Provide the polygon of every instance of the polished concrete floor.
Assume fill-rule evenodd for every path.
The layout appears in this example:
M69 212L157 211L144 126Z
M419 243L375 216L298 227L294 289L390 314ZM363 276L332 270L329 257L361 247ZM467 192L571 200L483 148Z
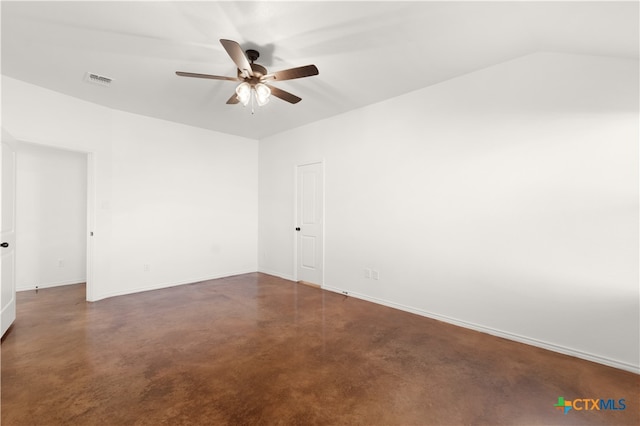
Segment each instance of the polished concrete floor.
M68 286L18 294L18 319L2 343L1 425L269 425L273 424L330 425L582 424L640 424L638 375L475 332L400 311L261 274L251 274L115 298L93 303L84 302L84 285ZM625 398L627 410L569 411L566 415L553 407L560 395L569 400L580 398Z

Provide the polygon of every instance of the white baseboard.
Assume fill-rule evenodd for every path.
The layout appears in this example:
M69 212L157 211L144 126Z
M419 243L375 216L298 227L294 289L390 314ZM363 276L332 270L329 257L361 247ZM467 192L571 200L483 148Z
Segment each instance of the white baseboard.
M82 284L86 282L86 278L81 278L74 280L69 280L57 282L28 285L19 285L21 286L16 285L16 292L27 291L32 291L38 289L48 288L69 285Z
M371 302L430 318L465 328L537 347L582 359L605 365L637 374L640 374L640 366L588 353L563 346L550 343L508 332L464 321L430 312L420 309L380 299L330 286L321 287L326 290L346 295Z
M295 281L293 277L293 276L288 275L284 274L274 271L263 268L258 268L258 272L274 276L291 281Z
M198 277L187 280L175 282L168 282L156 284L150 286L140 287L101 294L93 297L89 302L94 302L113 297L137 293L162 289L172 287L183 285L192 284L205 281L223 278L227 278L233 276L257 272L254 268L253 270L238 271L219 274L211 276L202 277Z

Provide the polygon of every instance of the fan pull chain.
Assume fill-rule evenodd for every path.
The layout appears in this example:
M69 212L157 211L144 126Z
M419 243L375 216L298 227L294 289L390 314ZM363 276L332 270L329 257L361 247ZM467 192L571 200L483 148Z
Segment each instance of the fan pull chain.
M253 88L250 96L251 100L251 112L253 116L254 114L254 101L255 93L252 93L256 90L254 89Z

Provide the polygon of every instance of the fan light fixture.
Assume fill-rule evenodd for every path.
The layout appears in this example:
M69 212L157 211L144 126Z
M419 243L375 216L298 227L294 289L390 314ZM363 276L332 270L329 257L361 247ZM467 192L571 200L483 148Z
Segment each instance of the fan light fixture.
M261 106L265 105L269 102L270 94L271 96L271 91L269 87L264 84L260 83L258 83L254 88L257 102L259 106Z
M244 105L246 106L248 103L250 99L251 95L251 87L249 83L245 82L243 82L235 89L237 96L238 100Z
M267 85L260 83L258 83L253 86L247 82L242 82L236 89L237 98L245 107L252 98L252 93L256 101L259 106L263 106L267 104L271 95L271 91Z

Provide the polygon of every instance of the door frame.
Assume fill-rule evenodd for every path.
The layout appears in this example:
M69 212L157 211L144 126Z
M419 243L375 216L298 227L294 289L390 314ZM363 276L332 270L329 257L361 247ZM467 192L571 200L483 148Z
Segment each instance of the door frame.
M298 223L298 168L304 166L315 164L320 164L322 172L322 182L323 186L322 193L322 211L321 215L322 223L322 233L321 237L322 243L322 260L321 264L322 270L322 279L319 287L324 288L326 272L325 265L325 259L326 209L326 163L324 158L317 160L312 160L296 163L293 167L293 223L291 227L293 237L293 278L295 282L299 282L298 269L298 233L294 230Z
M93 242L94 238L96 202L95 195L95 154L92 152L84 152L86 155L87 190L86 199L86 251L86 301L92 302L95 301L94 294L93 266L94 254Z

